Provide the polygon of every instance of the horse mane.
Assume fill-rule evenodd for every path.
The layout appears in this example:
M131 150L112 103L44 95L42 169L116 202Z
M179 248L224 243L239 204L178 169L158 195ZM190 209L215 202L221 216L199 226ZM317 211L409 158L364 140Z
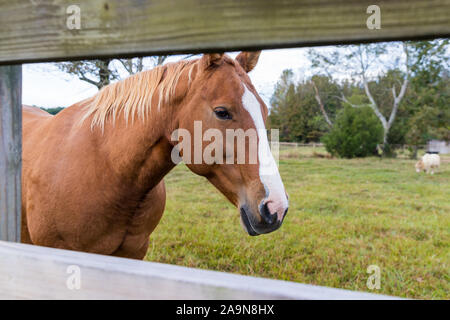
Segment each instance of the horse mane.
M100 126L103 132L107 120L111 117L113 123L122 111L126 123L131 119L133 124L135 117L145 120L153 108L152 99L155 94L159 95L157 107L159 112L162 103L170 103L175 94L175 91L181 75L185 70L188 71L188 86L190 85L192 72L198 60L196 60L184 60L159 66L133 75L123 80L104 87L94 96L86 100L86 111L80 122L81 123L92 115L91 130L96 126Z

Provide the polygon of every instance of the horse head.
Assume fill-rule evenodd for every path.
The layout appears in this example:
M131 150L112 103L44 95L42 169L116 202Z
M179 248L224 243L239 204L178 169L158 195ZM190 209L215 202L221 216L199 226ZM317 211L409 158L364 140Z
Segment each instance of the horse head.
M256 91L247 73L256 66L260 52L242 52L235 59L223 54L204 54L185 77L189 78L189 87L173 118L178 133L171 135L171 140L181 136L184 144L180 143L174 154L184 160L187 166L192 172L205 177L232 203L239 208L242 225L249 235L257 235L272 232L280 227L288 209L288 199L275 161L270 149L265 124L268 113L267 107Z

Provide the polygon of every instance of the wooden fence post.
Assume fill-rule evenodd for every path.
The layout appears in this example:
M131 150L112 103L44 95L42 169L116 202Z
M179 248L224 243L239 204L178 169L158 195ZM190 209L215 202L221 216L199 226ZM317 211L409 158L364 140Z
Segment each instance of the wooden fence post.
M22 65L8 65L6 66L0 66L0 240L20 242L21 214L21 163L22 141Z

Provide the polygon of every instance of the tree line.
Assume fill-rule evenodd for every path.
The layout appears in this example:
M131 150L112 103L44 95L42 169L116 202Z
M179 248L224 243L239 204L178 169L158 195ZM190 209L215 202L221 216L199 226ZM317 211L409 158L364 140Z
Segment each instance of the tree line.
M312 73L308 78L299 79L293 70L287 69L283 71L275 87L270 102L269 127L280 129L280 140L294 142L327 142L328 146L340 146L347 151L347 155L360 156L380 151L386 155L394 154L396 145L410 145L414 157L418 146L424 145L429 139L450 140L450 96L449 40L438 39L431 41L415 41L337 46L325 48L310 49L307 55ZM155 56L129 59L115 59L91 60L56 63L57 68L100 89L111 82L127 76L164 63L168 56ZM54 115L63 108L45 109ZM364 142L367 150L362 152ZM370 127L373 132L366 132Z
M277 83L271 99L271 108L269 117L270 127L280 128L280 141L308 142L327 141L330 134L336 135L344 122L339 117L345 118L349 126L350 108L363 110L353 112L353 118L374 116L381 128L373 127L375 137L380 131L379 145L383 154L388 155L394 153L394 146L406 144L412 146L414 156L418 146L425 144L429 139L450 140L449 61L449 51L448 40L435 40L394 43L383 43L339 46L331 48L309 50L308 55L313 73L311 77L298 80L292 69L284 70Z

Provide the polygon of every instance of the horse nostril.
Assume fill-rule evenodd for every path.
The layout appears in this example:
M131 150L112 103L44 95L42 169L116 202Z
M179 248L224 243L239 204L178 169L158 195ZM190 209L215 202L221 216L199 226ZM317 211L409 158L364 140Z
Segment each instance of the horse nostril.
M264 221L268 224L273 224L276 222L277 218L277 214L271 214L269 209L267 205L267 203L266 203L262 206L261 211L261 213L260 213Z

